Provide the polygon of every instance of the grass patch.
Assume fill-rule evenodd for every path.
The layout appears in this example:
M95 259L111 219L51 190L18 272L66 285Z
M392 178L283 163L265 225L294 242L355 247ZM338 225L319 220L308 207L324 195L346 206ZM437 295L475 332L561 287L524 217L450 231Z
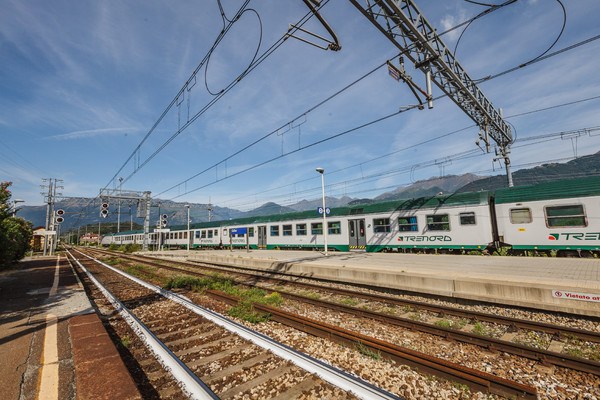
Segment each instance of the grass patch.
M226 278L219 274L214 275L202 277L178 276L171 278L164 286L165 289L170 290L174 288L183 288L198 292L203 292L207 289L218 290L230 295L240 297L251 302L263 304L275 307L282 306L284 299L278 292L267 293L264 289L254 288L246 289L239 285L236 285L232 279Z
M229 309L227 312L230 316L238 318L253 323L258 323L268 321L270 318L270 314L266 314L258 312L254 309L254 305L251 301L245 300L243 301L239 301L237 305Z
M156 274L156 269L155 268L138 264L133 264L135 265L127 266L124 270L125 272L131 275L147 280L151 280L159 282L162 286L166 282L166 278L160 275Z
M350 297L345 297L339 301L340 304L348 306L354 306L358 304L358 302L357 300Z
M320 299L321 297L321 295L315 292L311 291L302 291L298 293L300 294L298 295L315 299Z
M482 336L483 336L487 335L487 331L486 327L480 322L478 321L474 324L473 328L472 333Z
M125 348L128 348L131 343L131 339L132 340L128 335L125 335L125 336L121 338L120 344Z
M360 352L363 355L373 359L377 361L381 360L382 356L380 351L376 351L376 352L370 349L365 346L360 342L357 342L355 345L356 350Z
M453 329L461 329L467 324L467 320L463 319L456 320L448 319L445 316L444 318L435 322L434 325L441 327Z

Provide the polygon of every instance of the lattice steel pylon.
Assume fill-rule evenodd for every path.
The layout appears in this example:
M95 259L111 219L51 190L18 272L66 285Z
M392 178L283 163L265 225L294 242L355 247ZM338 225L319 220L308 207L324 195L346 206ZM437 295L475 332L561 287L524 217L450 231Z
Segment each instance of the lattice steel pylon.
M408 58L414 63L416 68L431 76L431 80L449 97L486 133L482 138L489 150L489 142L488 135L498 145L498 159L504 159L509 187L513 186L509 160L510 146L513 140L510 127L503 119L501 114L484 95L444 43L412 0L349 0L370 21L400 50L402 55Z

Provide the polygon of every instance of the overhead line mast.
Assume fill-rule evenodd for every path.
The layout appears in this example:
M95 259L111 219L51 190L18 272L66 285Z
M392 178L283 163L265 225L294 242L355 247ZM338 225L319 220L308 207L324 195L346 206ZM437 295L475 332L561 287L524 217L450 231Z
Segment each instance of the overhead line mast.
M484 142L489 153L489 137L498 145L498 159L504 159L509 187L513 186L509 155L513 139L510 126L504 121L500 111L496 110L456 59L412 0L363 0L363 5L357 0L348 0L397 47L401 50L401 56L405 56L413 62L416 69L420 69L432 81L466 113L479 127L484 133L479 136Z

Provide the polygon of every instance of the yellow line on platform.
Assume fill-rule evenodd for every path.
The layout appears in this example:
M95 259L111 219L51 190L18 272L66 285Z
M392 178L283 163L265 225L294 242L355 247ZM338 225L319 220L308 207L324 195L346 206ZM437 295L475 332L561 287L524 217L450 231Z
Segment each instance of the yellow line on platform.
M57 334L57 324L58 320L56 315L48 314L46 317L46 324L42 362L40 389L39 388L38 399L43 400L54 400L58 399L59 370L58 357Z
M46 325L43 352L41 363L40 382L38 397L39 400L58 400L59 378L58 340L57 327L58 319L56 315L49 313L46 317ZM57 293L59 281L60 255L58 256L55 271L53 285L49 293L50 297Z

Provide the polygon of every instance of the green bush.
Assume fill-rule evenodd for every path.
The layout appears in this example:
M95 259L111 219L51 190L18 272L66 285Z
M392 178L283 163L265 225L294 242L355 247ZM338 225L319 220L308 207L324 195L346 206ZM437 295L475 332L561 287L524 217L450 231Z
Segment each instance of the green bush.
M31 222L27 221L19 217L12 217L9 202L12 195L8 188L13 182L2 182L0 185L0 268L5 267L23 258L30 249L30 243L33 235Z

